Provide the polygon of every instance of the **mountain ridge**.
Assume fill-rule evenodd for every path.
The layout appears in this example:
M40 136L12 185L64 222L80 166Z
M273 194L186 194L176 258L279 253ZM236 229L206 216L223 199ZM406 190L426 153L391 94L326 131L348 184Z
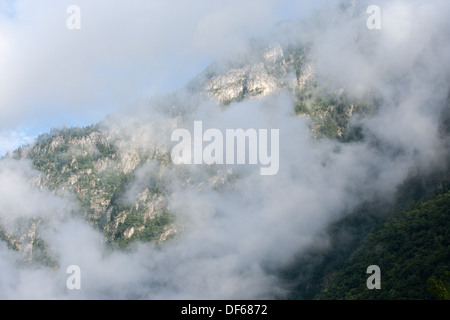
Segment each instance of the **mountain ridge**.
M13 160L27 162L34 171L25 177L35 189L49 192L58 199L70 198L77 205L64 208L72 216L86 221L101 233L110 249L126 252L133 251L136 246L143 243L164 249L171 241L178 243L191 222L189 218L173 211L182 211L184 203L174 205L173 195L179 190L216 191L221 196L221 190L231 190L237 194L240 190L236 182L247 174L244 170L203 166L199 169L179 167L171 163L169 135L173 130L190 122L190 115L203 102L207 107L206 120L212 111L218 113L235 110L252 101L271 102L270 98L288 96L289 117L303 120L313 143L323 142L326 156L313 159L321 159L320 168L333 175L333 160L339 162L343 146L365 142L366 131L360 126L361 120L377 114L383 101L375 91L356 97L351 94L351 88L330 86L316 75L314 64L305 47L283 47L276 43L259 50L246 60L230 61L225 69L210 66L184 88L174 94L143 102L119 111L97 124L81 128L54 129L49 133L40 136L34 144L19 148L2 159L3 163ZM53 249L42 236L42 230L52 225L52 217L29 214L11 224L0 219L0 239L12 250L22 253L22 263L57 268L58 257L53 256ZM353 297L342 294L333 282L347 266L347 251L335 262L312 265L334 270L332 275L319 275L309 292L293 289L293 298L327 298L332 289L338 293L332 298ZM333 217L332 230L340 223L364 231L345 234L358 240L365 239L380 222L369 209L356 218L347 220ZM375 138L367 148L355 149L360 151L375 150L374 154L383 154L384 146ZM223 213L205 206L199 220L210 215L220 218ZM374 165L367 173L368 180L382 175ZM403 150L387 151L389 158L401 157ZM285 272L301 273L304 266L298 266ZM390 205L390 199L381 199L381 203ZM366 225L352 226L355 220ZM275 226L277 218L270 218ZM293 169L293 176L300 174ZM206 257L216 253L207 252Z

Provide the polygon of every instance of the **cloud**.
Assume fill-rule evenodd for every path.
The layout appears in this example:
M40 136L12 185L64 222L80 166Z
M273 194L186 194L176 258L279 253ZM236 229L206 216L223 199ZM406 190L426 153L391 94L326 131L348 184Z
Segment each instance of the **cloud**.
M202 120L205 128L275 128L280 130L280 170L276 176L260 176L257 166L173 166L161 173L169 192L168 207L185 226L179 236L158 248L142 243L129 252L108 250L100 233L83 221L65 214L67 208L76 208L72 201L28 186L28 180L36 174L25 162L2 162L0 174L1 209L17 217L42 216L52 222L54 211L63 215L39 232L60 264L56 270L31 266L15 269L16 254L0 246L2 273L0 295L6 298L87 298L244 299L284 297L286 290L273 273L312 245L327 247L327 239L317 237L327 226L365 201L380 198L392 201L397 187L412 172L438 169L448 161L448 150L439 128L450 85L449 73L443 66L448 65L450 42L447 34L449 6L445 1L401 1L381 2L383 30L366 29L365 2L358 2L351 14L334 5L315 15L302 32L283 35L291 42L308 41L321 84L329 84L333 88L346 88L350 94L371 92L383 101L373 115L352 119L363 128L365 140L345 144L329 139L312 139L308 133L308 125L303 118L295 117L293 99L287 92L263 98L233 103L222 111L216 101L182 91L169 97L151 100L122 110L105 122L115 136L124 139L118 150L124 155L131 147L150 151L155 145L164 150L171 150L170 133L176 127L191 128L194 120ZM244 44L239 26L250 26L248 32L266 32L267 27L255 27L271 21L271 2L264 2L257 18L252 10L257 2L247 2L238 13L234 4L198 2L199 8L192 9L182 2L168 2L175 7L157 2L149 2L138 10L135 2L129 7L107 5L100 1L91 6L80 4L88 18L81 31L90 30L90 60L82 48L73 64L80 67L72 75L82 90L77 92L81 101L92 94L83 87L85 78L93 90L101 92L118 77L143 64L139 72L146 72L168 51L178 48L183 59L191 55L204 54L220 57L230 53L229 46ZM137 169L135 182L130 184L126 196L130 201L161 168L153 161ZM82 291L68 291L65 286L67 265L79 265L82 273ZM164 21L166 29L148 30L140 37L129 37L131 30L144 29L152 23L163 23L165 10L171 12L171 21ZM111 83L96 82L101 64L117 66L116 73L109 73ZM62 30L58 32L64 50L75 50L80 34L66 40ZM61 69L51 71L48 79L59 79L58 72L67 73L70 67L61 62ZM137 91L127 85L118 94L134 96ZM114 40L101 38L107 31L117 36ZM28 2L17 2L17 19L22 19L20 5ZM36 17L44 14L35 3ZM101 10L98 21L88 20ZM102 43L101 50L96 47L94 39ZM127 26L120 21L132 21ZM148 52L153 59L146 60Z
M70 4L65 2L18 0L13 2L2 0L0 13L4 16L0 23L0 128L11 129L37 117L62 117L66 113L76 112L89 118L95 110L102 110L103 114L130 103L140 98L163 92L168 92L180 87L213 60L223 58L241 47L245 50L247 37L264 34L276 21L273 12L278 5L274 0L256 1L213 1L199 0L186 2L178 0L166 1L111 1L101 0L95 2L83 0L76 3L81 10L81 30L68 30L65 24L70 15L65 11Z
M23 160L17 161L15 160L3 159L0 165L0 219L31 218L41 216L47 216L58 217L58 214L68 209L65 206L65 200L58 197L47 191L40 190L36 183L38 179L39 171L33 169L30 160Z

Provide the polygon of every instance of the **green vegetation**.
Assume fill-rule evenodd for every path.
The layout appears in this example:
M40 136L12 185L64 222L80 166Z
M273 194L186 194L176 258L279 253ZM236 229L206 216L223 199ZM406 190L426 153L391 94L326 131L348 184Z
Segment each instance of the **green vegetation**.
M285 282L290 292L289 299L448 299L450 290L450 175L444 172L427 175L418 175L410 178L398 188L396 203L389 205L381 201L365 203L350 214L330 225L323 233L330 245L325 248L313 248L300 253L293 263L278 274ZM369 265L378 265L381 269L381 290L368 290L365 282L369 276L366 271Z
M438 276L442 279L438 279L433 276L428 281L428 289L429 293L433 296L433 298L440 300L450 300L450 271L445 271L444 274L441 274Z
M97 149L100 153L99 159L100 158L110 158L116 154L116 150L114 146L111 144L104 144L100 142L97 142L96 145Z
M339 128L337 125L329 115L328 115L323 122L320 127L320 132L325 136L331 138L337 138L339 135Z
M155 217L144 222L144 216L133 210L126 218L124 222L119 224L114 237L115 242L118 244L119 248L124 249L137 240L143 242L158 241L161 235L164 231L164 228L174 221L174 217L165 210L162 214ZM134 227L134 232L130 238L124 237L124 233Z
M361 247L355 252L342 269L337 274L331 285L327 286L316 298L323 299L427 299L448 297L448 274L450 270L450 191L436 196L431 200L419 202L410 209L397 212L365 239ZM382 270L382 290L367 290L365 282L368 276L365 271L370 264L377 264Z
M16 245L11 240L7 235L6 233L0 225L0 240L1 242L5 242L7 245L8 249L17 251L18 249Z
M300 114L306 114L310 115L310 111L309 109L304 102L298 101L300 102L297 102L295 107L295 111L297 115Z
M312 248L304 252L299 253L294 262L279 273L279 275L285 282L287 287L290 291L289 299L314 299L319 292L332 281L335 275L358 247L360 243L369 233L373 231L376 225L384 221L382 216L378 212L387 210L376 202L368 203L366 202L356 209L350 214L332 224L319 236L327 239L328 247L322 248Z
M345 92L340 94L330 91L329 92L317 87L316 83L312 82L307 84L297 92L296 96L295 111L297 115L305 115L309 116L314 124L314 131L317 138L327 138L336 139L342 142L353 142L363 139L363 133L360 127L351 124L350 119L354 114L369 113L373 109L377 107L365 100L352 100L348 98Z
M50 251L49 253L49 248L43 240L39 238L38 238L33 241L33 258L32 263L35 263L47 266L49 266L52 268L57 268L58 266L58 262L52 256Z

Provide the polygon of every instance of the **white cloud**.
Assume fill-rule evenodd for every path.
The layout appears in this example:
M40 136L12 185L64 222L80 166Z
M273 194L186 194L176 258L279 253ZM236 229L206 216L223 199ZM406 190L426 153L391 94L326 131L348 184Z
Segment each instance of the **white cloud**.
M17 0L14 4L14 19L2 19L0 26L0 69L0 128L9 128L31 117L39 115L50 117L74 110L80 113L88 113L91 108L102 108L105 113L142 97L174 89L170 82L182 85L177 79L183 74L185 82L213 59L225 57L240 46L245 46L247 37L263 35L278 19L272 14L278 4L275 0L255 1L208 1L204 0L188 1L177 0L167 1L111 1L101 0L76 2L81 10L81 30L67 30L66 25L68 2ZM9 8L8 2L2 1L3 6Z
M57 270L27 268L19 270L14 269L14 254L0 247L0 297L101 298L271 298L284 292L283 287L270 272L284 265L313 243L326 246L326 240L316 236L330 223L362 202L377 197L388 200L412 170L431 169L449 158L439 131L440 117L449 88L448 55L450 44L447 32L449 4L436 0L414 8L420 2L394 1L380 3L387 20L379 34L365 28L365 11L353 18L331 8L304 31L306 35L285 35L295 41L298 37L311 40L318 70L341 86L357 85L365 90L374 89L383 99L383 105L375 114L360 121L367 139L346 145L330 140L313 140L306 134L307 126L301 118L294 117L292 100L284 94L232 104L223 112L212 102L182 94L169 102L188 112L180 125L191 125L194 120L203 119L205 127L226 128L280 128L280 170L277 176L260 176L258 168L233 166L236 178L224 188L208 187L210 167L193 166L185 168L189 181L177 175L176 168L167 174L167 186L170 190L169 209L187 223L179 239L166 243L160 251L144 245L129 253L105 251L100 233L77 219L60 219L49 228L40 229L41 234L61 263ZM1 30L9 30L10 44L20 59L4 65L5 70L20 70L25 73L13 75L10 89L2 99L20 100L19 92L28 92L26 98L73 100L77 103L65 107L70 109L84 101L110 101L111 96L103 98L111 89L120 102L135 96L147 80L147 73L160 74L158 63L167 55L182 65L198 53L217 58L242 44L248 32L263 32L271 20L272 1L263 2L259 17L255 17L253 0L237 11L238 2L193 2L149 2L140 5L135 1L113 5L102 0L91 4L80 2L84 21L79 33L53 27L65 21L52 15L65 7L60 4L50 10L33 2L23 0L17 3L16 21L3 24ZM72 202L28 186L27 182L36 172L25 162L3 162L0 168L0 207L9 209L0 217L52 216L53 211L65 218L65 208L74 208ZM153 100L141 108L124 110L108 124L128 147L168 146L172 122ZM82 292L74 293L65 291L65 266L79 264L82 271ZM137 177L126 196L133 199L157 168L156 164L147 165L136 171ZM39 19L41 28L35 29L33 39L27 35ZM3 108L2 112L11 122L13 113ZM17 116L32 110L23 105ZM21 28L12 28L13 23L21 23ZM28 54L33 47L37 55ZM44 37L39 30L48 30Z
M81 30L67 30L66 20L70 15L65 11L71 3L62 1L2 0L0 4L0 104L0 131L19 130L24 126L51 118L53 126L74 125L67 120L66 114L78 114L82 125L87 125L100 114L106 115L119 107L124 107L138 99L170 91L182 86L214 59L223 59L240 48L245 51L247 37L264 35L280 17L276 12L290 1L280 3L274 0L222 1L209 1L205 0L137 1L79 0L77 4L81 10ZM7 144L13 148L19 145Z

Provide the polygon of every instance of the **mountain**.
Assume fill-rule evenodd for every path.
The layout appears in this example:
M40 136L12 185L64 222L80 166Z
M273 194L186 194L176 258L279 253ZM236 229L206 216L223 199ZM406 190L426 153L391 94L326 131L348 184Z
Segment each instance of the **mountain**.
M18 159L30 159L33 165L40 173L34 183L40 188L48 189L57 194L68 192L74 194L82 210L82 217L101 231L109 242L123 248L135 240L146 241L164 241L174 236L178 229L167 208L167 191L157 172L171 165L170 155L167 149L155 147L148 150L135 148L130 142L131 136L123 136L123 132L103 123L84 128L53 129L51 133L40 136L35 144L17 149L10 157ZM289 47L284 50L280 45L276 44L263 48L257 47L247 60L231 61L226 70L211 66L189 84L186 89L219 100L223 108L247 99L256 99L286 91L295 98L295 113L310 120L312 135L316 137L329 137L347 141L362 138L358 128L350 128L348 124L350 117L355 113L363 111L367 113L371 110L366 101L353 101L346 97L345 90L341 89L337 92L328 92L316 85L314 75L314 66L308 59L305 49ZM24 227L28 235L9 233L6 228L2 234L9 247L25 251L28 257L32 257L37 243L41 244L35 232L37 220ZM124 199L127 186L134 180L136 171L150 162L156 167L156 171L149 184L131 199Z
M363 204L344 218L331 225L323 236L330 236L330 248L322 249L312 248L300 256L289 266L282 271L279 276L284 279L290 290L290 299L347 300L410 300L449 299L450 282L448 277L450 256L448 239L450 203L448 201L449 171L428 175L418 175L410 178L398 188L396 202L387 206L379 201ZM381 278L381 290L367 290L366 281L370 275L366 273L367 267L374 264L379 266L382 271ZM299 272L299 270L308 270L308 272Z
M187 86L190 90L203 92L220 100L224 106L250 98L259 98L278 93L284 90L293 95L295 100L295 112L299 115L307 116L311 121L311 128L313 136L318 137L324 136L346 140L355 139L355 128L348 128L348 121L354 113L361 113L365 114L373 112L377 104L376 95L370 94L358 99L352 98L344 87L332 89L317 85L313 58L309 52L307 46L299 46L287 45L284 49L278 44L269 45L265 47L261 44L254 44L250 55L235 61L227 62L226 67L214 65L208 68Z
M213 201L224 196L231 208L236 208L227 195L238 193L240 181L269 190L266 195L282 196L263 183L246 178L251 174L235 168L227 169L205 166L197 171L173 164L170 152L170 133L177 127L190 123L190 116L206 104L200 112L221 116L252 105L255 101L264 105L287 96L289 110L271 108L275 114L285 112L292 119L301 119L308 129L312 144L322 145L312 162L323 170L329 170L322 186L317 187L321 196L333 198L336 185L352 200L341 200L337 193L335 203L342 205L335 210L342 213L331 216L333 205L323 210L331 215L327 223L311 223L327 240L327 246L319 249L306 240L298 249L287 239L284 246L293 245L281 267L273 262L254 267L283 280L286 291L281 297L308 299L429 298L449 297L441 287L446 285L444 274L449 269L448 238L448 190L444 177L449 174L446 168L437 170L404 170L407 180L399 189L395 182L376 185L383 174L370 158L381 154L396 172L395 162L388 162L408 153L399 147L391 146L378 137L368 139L371 133L362 127L365 120L377 115L383 103L382 94L373 89L356 96L352 86L336 86L328 79L318 79L315 58L307 46L282 45L275 43L268 45L255 45L248 56L209 67L178 92L149 101L143 101L119 111L97 124L83 128L56 129L39 137L34 144L19 148L1 160L5 167L14 161L31 163L32 169L26 179L34 189L44 191L62 199L70 199L72 204L64 210L73 217L82 219L101 233L109 249L131 253L138 243L150 243L162 251L173 242L181 241L191 222L178 211L191 202L173 205L178 189L214 193ZM45 228L53 225L54 216L34 214L17 218L4 215L0 221L0 238L10 250L20 252L19 264L39 265L58 269L60 263L53 247L43 235ZM389 271L381 284L390 290L379 295L364 290L364 267L373 261ZM355 163L341 180L330 163L341 163L339 155L344 154L351 147L347 161L368 152L369 170L365 171ZM437 172L440 176L418 191L411 181L423 175L427 181ZM247 198L238 198L246 212L246 202L264 203L265 198L256 200L246 193ZM368 190L353 183L340 185L347 177L358 181L363 180ZM303 183L295 180L297 171L289 175L290 187ZM295 209L287 208L286 212L304 212L302 205L295 203ZM304 222L300 218L297 232L309 233L302 228ZM311 178L305 185L312 188L318 183ZM219 209L210 214L220 220L221 213ZM269 225L276 226L278 219L271 216ZM377 193L385 188L391 199ZM262 253L261 261L272 261ZM204 256L215 256L214 252L207 251ZM275 185L278 192L285 184ZM299 165L294 158L290 166ZM253 113L245 113L242 117L250 117ZM256 206L255 212L265 211ZM306 194L310 191L305 187L302 192ZM293 141L307 138L295 137ZM443 137L449 132L442 130Z
M365 300L370 299L397 300L450 299L450 274L449 263L450 259L449 230L450 195L447 182L436 193L431 199L418 202L406 209L394 211L384 223L380 223L370 235L366 237L341 268L334 275L333 281L324 288L315 298L328 300L339 299ZM370 265L372 261L376 261L382 270L388 270L383 275L381 284L383 290L364 290L364 280L368 278L367 274L359 272L362 267Z

